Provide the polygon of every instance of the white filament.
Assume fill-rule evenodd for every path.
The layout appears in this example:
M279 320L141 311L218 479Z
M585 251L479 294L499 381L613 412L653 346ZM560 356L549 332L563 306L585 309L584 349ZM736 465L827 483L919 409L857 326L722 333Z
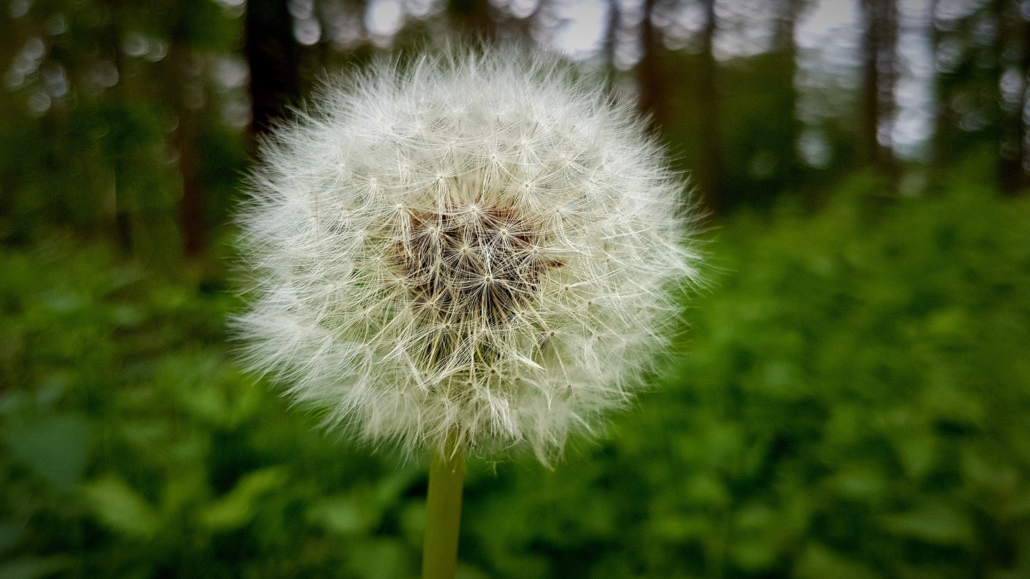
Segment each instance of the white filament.
M664 157L629 104L611 102L600 84L555 59L538 55L534 61L511 50L422 58L405 66L380 61L353 78L328 81L307 114L278 130L262 145L262 163L252 175L251 197L239 216L254 302L234 321L250 367L279 378L294 401L327 410L327 422L373 444L395 439L408 448L442 445L449 434L485 450L528 446L545 463L561 451L570 433L590 430L604 411L627 404L679 310L669 291L698 281L699 256L689 245L691 218L684 200L684 183L669 172Z

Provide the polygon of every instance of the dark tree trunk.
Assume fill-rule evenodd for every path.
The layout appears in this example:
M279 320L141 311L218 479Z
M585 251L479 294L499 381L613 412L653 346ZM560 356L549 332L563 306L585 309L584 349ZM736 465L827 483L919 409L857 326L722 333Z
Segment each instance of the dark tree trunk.
M1016 71L1020 79L1019 90L1014 103L1007 103L1000 107L999 116L1001 129L999 151L999 186L1002 194L1013 195L1021 191L1027 184L1025 168L1027 128L1023 112L1026 106L1027 81L1030 70L1030 23L1021 17L1019 3L1011 0L1003 2L997 0L993 7L998 25L995 53L999 61L998 71L1000 84L1003 76L1010 70Z
M1020 95L1021 99L1018 137L1019 149L1018 157L1019 161L1019 175L1018 192L1025 192L1030 186L1030 125L1024 113L1026 109L1030 92L1030 15L1022 12L1017 12L1018 24L1021 35L1020 42L1022 53L1020 61L1019 73L1022 84Z
M897 76L897 54L898 14L895 0L861 0L865 27L862 43L862 94L860 143L863 163L885 176L894 178L894 162L890 137L894 115L894 92Z
M205 221L206 191L204 183L202 158L197 146L199 135L199 123L198 112L187 107L178 107L179 124L175 131L174 144L178 151L178 166L182 184L182 196L179 206L179 226L183 241L184 254L188 257L200 256L206 248L206 225Z
M133 248L133 223L132 217L134 201L131 197L131 190L125 186L126 163L123 158L125 152L116 148L114 144L115 150L109 150L112 164L114 204L113 231L121 249L129 253ZM103 50L112 61L118 74L118 83L109 89L108 102L117 108L123 106L126 81L121 48L121 31L122 0L106 0L106 9L110 11L108 23L101 34Z
M715 9L715 0L704 0L706 16L705 26L702 32L702 66L699 80L700 98L699 102L701 119L701 147L699 165L697 172L702 201L712 211L724 210L727 205L727 200L723 198L721 187L721 168L722 162L720 149L719 122L718 66L714 54L714 40L717 28Z
M250 71L250 94L252 101L252 118L250 128L251 136L255 137L267 132L272 122L283 114L284 106L296 101L299 96L299 47L293 35L293 20L288 8L288 0L248 0L245 23L246 42L245 49Z
M649 116L653 127L658 128L662 126L666 119L664 103L664 79L661 71L660 58L661 48L657 33L652 21L652 15L657 0L645 0L644 12L641 24L640 37L642 52L642 57L638 67L639 100L638 104L641 112Z
M798 51L795 39L796 24L805 5L805 0L781 0L780 11L774 33L774 49L782 61L783 79L782 91L785 96L782 113L787 120L786 132L787 138L781 156L784 163L783 175L788 188L796 187L799 175L799 168L797 151L800 134L803 127L797 113L798 93L795 83L797 68Z
M941 0L932 0L930 7L930 16L929 20L932 58L935 68L934 86L935 92L935 107L934 130L931 145L930 171L934 182L941 183L944 179L950 163L951 142L950 133L955 124L955 115L950 103L949 83L946 82L937 64L940 58L940 47L943 35L937 20L937 6Z
M165 61L170 88L171 107L175 112L178 121L171 144L178 152L178 166L182 187L182 194L178 210L178 221L185 257L195 257L201 255L206 248L206 232L205 213L207 195L203 177L203 162L198 147L201 129L201 108L203 104L203 80L200 74L202 70L192 45L190 34L195 22L190 16L197 0L182 0L176 7L171 26L171 40L168 56Z
M610 73L615 70L616 53L618 46L618 38L621 22L621 12L619 7L618 0L607 0L606 5L607 10L605 28L602 49L602 57L605 65Z
M492 15L489 0L447 0L447 11L455 26L465 38L477 41L491 41L497 38L497 30L496 23Z

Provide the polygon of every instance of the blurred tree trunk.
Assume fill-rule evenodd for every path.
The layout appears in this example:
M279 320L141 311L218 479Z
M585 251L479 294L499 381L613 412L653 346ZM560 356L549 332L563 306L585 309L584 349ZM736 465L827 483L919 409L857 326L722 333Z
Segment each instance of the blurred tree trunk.
M491 12L489 0L447 0L447 13L456 30L460 31L464 38L476 41L494 41L497 37L497 27Z
M283 114L283 107L299 98L299 47L293 35L293 20L288 8L288 0L248 0L246 5L245 32L246 37L245 50L250 72L250 94L252 101L252 116L250 132L252 138L267 132L272 121Z
M1017 91L1012 102L999 93L999 126L1001 130L999 148L999 187L1003 194L1014 195L1028 185L1025 171L1027 127L1024 117L1024 111L1026 106L1027 80L1030 69L1030 34L1028 21L1021 16L1019 2L1015 0L996 0L992 4L992 11L998 25L995 53L998 63L997 71L999 84L1015 82L1016 86L1008 89Z
M618 4L618 0L607 0L606 5L606 18L602 48L602 58L610 79L614 76L616 68L616 54L618 46L618 37L621 24L621 11Z
M773 49L779 56L781 61L783 85L780 89L785 96L783 107L783 114L786 118L786 131L787 139L782 156L785 167L783 172L787 187L796 187L799 179L798 143L803 124L797 115L798 93L795 81L797 70L798 49L795 37L796 25L807 0L780 0L779 12L774 30Z
M898 13L896 0L862 0L864 27L862 43L862 81L860 145L863 163L873 168L883 175L894 180L895 170L891 141L891 133L895 110L894 91L898 73L897 55Z
M652 126L657 129L663 125L666 119L664 92L665 80L661 71L660 56L661 46L652 19L656 0L645 0L640 32L640 38L642 54L638 67L639 101L638 105L641 112L650 116Z
M104 4L108 13L107 24L100 33L102 49L110 57L118 76L116 84L108 89L109 93L108 101L117 109L125 105L125 71L121 47L121 19L123 7L121 0L106 0ZM114 221L115 236L121 249L127 252L133 249L132 200L128 190L124 185L126 169L122 151L109 150L113 180L112 191L113 195ZM112 145L116 149L118 145Z
M1021 36L1019 41L1022 51L1019 67L1019 78L1021 82L1020 102L1019 107L1018 137L1019 149L1017 158L1019 179L1018 190L1024 192L1030 187L1030 124L1027 117L1026 111L1028 104L1028 94L1030 94L1030 12L1017 8L1016 15Z
M171 107L177 119L172 145L178 152L178 167L182 188L182 196L179 204L178 221L185 257L195 257L201 255L206 247L206 225L205 221L206 191L203 176L202 156L198 148L201 129L200 109L203 105L203 82L199 73L202 69L193 48L190 36L191 19L187 17L193 0L184 0L176 5L171 26L169 50L165 65L170 88Z
M715 0L704 0L705 14L705 24L701 33L702 47L701 57L702 61L701 74L699 80L700 98L699 102L701 125L701 144L699 164L697 172L702 201L710 210L717 211L726 207L728 201L723 198L720 182L721 178L722 162L720 150L719 121L718 65L714 56L714 40L717 29L717 23L715 9Z
M173 36L167 60L174 75L172 80L182 88L174 96L174 109L178 123L175 130L172 143L178 153L178 167L182 188L182 196L179 204L178 221L185 257L195 257L201 255L206 248L206 191L203 175L203 161L198 146L201 130L201 123L198 98L203 97L194 93L199 90L197 86L187 87L191 83L199 83L199 79L190 78L196 65L192 47L181 38ZM182 94L191 91L195 94Z
M203 177L201 155L196 144L199 138L198 119L195 111L179 115L179 125L176 130L175 144L179 154L178 165L182 183L183 192L179 208L179 224L184 246L184 254L188 257L200 256L206 248L206 225L205 221L206 193Z
M931 144L930 170L933 181L939 183L944 179L949 166L951 146L950 132L956 123L955 115L950 103L951 97L949 86L944 77L938 64L941 58L940 47L943 35L937 19L937 10L940 0L931 0L929 21L932 56L932 62L934 66L935 115L934 122L934 132Z

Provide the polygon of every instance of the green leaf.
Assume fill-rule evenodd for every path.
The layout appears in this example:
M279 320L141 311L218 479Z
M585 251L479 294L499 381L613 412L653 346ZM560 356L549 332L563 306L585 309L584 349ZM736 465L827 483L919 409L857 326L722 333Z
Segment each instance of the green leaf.
M844 467L832 480L832 487L842 496L871 503L877 502L884 497L887 486L887 481L875 464L857 464Z
M755 572L768 569L776 563L778 553L775 545L771 540L740 540L730 547L730 555L735 565L746 571Z
M385 539L366 542L354 550L349 566L355 574L363 579L391 579L410 576L412 569L412 553L399 542L393 540Z
M923 505L904 514L887 516L882 519L884 528L891 533L932 543L947 545L967 544L972 542L974 535L973 526L965 515L944 503L932 503Z
M937 440L927 433L898 435L893 441L899 459L907 474L911 479L918 480L924 476L933 465L937 455Z
M650 526L653 533L660 539L672 543L685 542L691 540L704 540L712 537L717 525L709 518L698 515L691 516L672 512L655 515Z
M24 534L25 529L24 525L6 521L0 524L0 553L18 544Z
M776 512L765 504L756 503L745 506L738 510L734 515L736 529L743 532L768 529L774 525L776 521Z
M426 505L424 500L414 500L408 502L404 507L400 514L399 519L400 526L403 533L410 545L419 546L422 544L426 522Z
M124 535L141 539L151 539L159 529L158 518L149 503L121 479L114 475L85 484L82 489L85 499L101 522L110 529Z
M202 468L195 467L188 469L184 469L167 479L161 497L161 512L163 517L170 518L175 516L188 505L199 503L209 495L205 472Z
M26 464L53 488L60 491L69 491L79 483L87 463L90 447L90 433L88 425L83 418L76 416L52 416L14 431L9 435L8 442L11 452L15 459Z
M335 496L320 500L307 509L305 517L308 522L331 532L345 535L356 534L368 529L373 518L368 509L359 504L355 497L347 496Z
M693 504L713 509L720 509L730 504L732 498L725 484L716 474L709 472L699 472L684 482L683 497Z
M1012 499L1006 506L1004 512L1006 516L1017 519L1030 517L1030 491L1024 490L1012 498Z
M25 557L0 564L0 579L40 579L64 570L71 566L71 560L64 556L42 557Z
M261 495L282 486L287 479L286 471L280 467L272 467L249 473L242 477L231 491L204 509L200 517L201 524L216 532L236 529L245 525L251 521L254 515L254 504Z
M172 392L182 408L198 421L230 428L234 428L254 414L265 395L264 388L240 374L236 368L226 363L223 353L215 351L203 351L168 356L158 373L157 380Z
M876 579L881 576L858 562L849 559L828 549L821 545L813 543L808 546L798 562L795 575L799 579Z

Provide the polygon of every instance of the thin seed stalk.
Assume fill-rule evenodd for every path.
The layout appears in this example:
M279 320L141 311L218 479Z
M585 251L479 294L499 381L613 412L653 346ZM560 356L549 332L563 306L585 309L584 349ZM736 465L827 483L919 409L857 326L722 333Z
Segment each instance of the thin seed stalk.
M425 539L423 553L422 579L451 579L455 578L462 498L465 469L464 453L461 447L454 444L454 437L450 437L445 450L433 449L431 458L427 499Z

